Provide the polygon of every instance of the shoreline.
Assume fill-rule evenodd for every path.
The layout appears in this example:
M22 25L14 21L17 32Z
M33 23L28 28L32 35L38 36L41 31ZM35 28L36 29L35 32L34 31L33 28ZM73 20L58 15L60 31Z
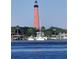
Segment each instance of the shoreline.
M28 44L35 43L42 43L40 44L46 43L50 43L48 44L55 43L63 43L67 44L67 39L62 40L64 39L60 40L49 40L39 41L35 40L31 41L23 40L15 40L10 42L13 43L30 43Z

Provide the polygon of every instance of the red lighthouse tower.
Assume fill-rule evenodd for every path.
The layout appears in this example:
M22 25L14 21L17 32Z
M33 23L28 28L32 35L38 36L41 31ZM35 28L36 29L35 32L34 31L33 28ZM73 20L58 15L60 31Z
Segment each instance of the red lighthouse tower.
M34 28L37 28L35 29L40 30L39 18L39 16L38 7L39 7L37 3L38 3L37 0L35 0L34 9Z

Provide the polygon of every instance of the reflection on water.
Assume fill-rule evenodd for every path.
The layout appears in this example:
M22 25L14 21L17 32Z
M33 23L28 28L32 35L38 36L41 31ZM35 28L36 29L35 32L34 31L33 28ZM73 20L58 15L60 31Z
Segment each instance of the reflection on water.
M12 42L12 48L11 46L12 50L12 52L11 50L12 54L11 59L67 59L67 46L66 42L56 43L51 42L49 45L49 42L45 43L47 42L39 43L31 43L27 42L29 43L23 42Z

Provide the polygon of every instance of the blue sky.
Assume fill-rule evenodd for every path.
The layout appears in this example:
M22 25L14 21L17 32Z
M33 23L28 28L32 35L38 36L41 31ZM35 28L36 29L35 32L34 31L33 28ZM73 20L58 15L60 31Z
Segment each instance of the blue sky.
M63 28L67 28L67 0L38 0L39 10L39 16L40 22L40 26L46 26L44 27L48 28L52 26ZM34 4L34 0L12 0L11 3L12 3L11 6L11 19L12 17L11 22L11 26L16 26L17 25L24 26L28 26L33 27L34 15L34 6L33 8Z

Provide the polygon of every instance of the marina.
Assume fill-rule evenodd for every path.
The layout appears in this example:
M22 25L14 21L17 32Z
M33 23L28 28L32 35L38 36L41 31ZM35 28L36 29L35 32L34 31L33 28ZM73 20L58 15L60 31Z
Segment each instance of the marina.
M27 38L24 38L23 35L13 35L11 39L12 41L17 40L22 40L33 41L34 40L35 42L35 40L39 41L50 40L67 40L67 34L62 34L60 35L53 35L52 37L48 37L38 36L35 37L31 36Z

